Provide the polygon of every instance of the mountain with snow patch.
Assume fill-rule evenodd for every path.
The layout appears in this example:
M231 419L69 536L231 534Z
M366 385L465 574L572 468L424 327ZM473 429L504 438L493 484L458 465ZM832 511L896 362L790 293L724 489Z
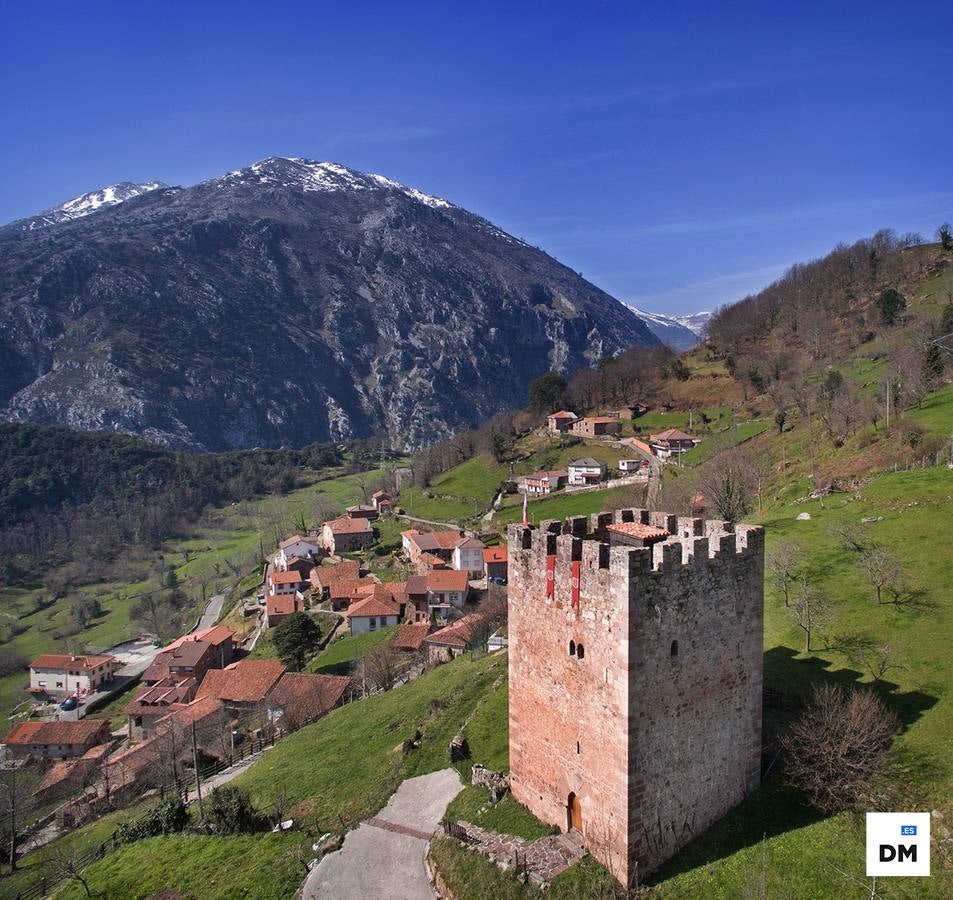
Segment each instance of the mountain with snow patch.
M643 310L631 303L625 302L626 306L645 322L650 331L662 342L678 352L691 349L701 342L704 327L711 316L711 312L701 312L689 315L668 316Z
M0 419L64 424L78 429L126 431L168 446L190 450L298 446L321 440L384 436L391 447L416 449L526 403L528 384L546 371L566 374L630 347L659 342L631 310L548 255L451 202L391 180L334 163L274 157L189 187L100 191L71 203L61 217L43 216L0 228Z
M101 209L111 207L146 193L168 187L164 183L156 181L139 184L128 182L123 182L81 195L55 207L28 218L12 223L9 227L18 227L22 230L29 231L47 227L86 216Z

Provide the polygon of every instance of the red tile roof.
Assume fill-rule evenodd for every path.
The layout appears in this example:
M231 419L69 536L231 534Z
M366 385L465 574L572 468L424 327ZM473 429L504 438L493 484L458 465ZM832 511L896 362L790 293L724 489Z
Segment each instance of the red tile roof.
M379 595L375 592L372 596L352 602L347 611L347 618L366 617L398 616L400 611L398 605L392 600Z
M400 626L393 641L393 646L397 649L415 651L419 649L424 640L430 632L431 627L429 622L424 622L420 623L406 623Z
M667 530L653 526L640 523L630 522L626 523L621 523L611 524L606 527L608 531L622 534L627 536L644 540L657 540L666 538L671 535Z
M272 584L298 584L304 580L298 572L293 570L289 571L270 572L269 579Z
M266 599L266 611L267 615L288 615L301 610L301 604L296 595L290 594L270 596Z
M110 662L115 662L115 657L108 655L80 655L72 656L68 654L44 654L31 661L30 668L74 669L88 671Z
M463 648L467 647L486 625L484 618L478 614L469 614L461 619L433 633L425 639L425 643L443 645Z
M467 592L469 580L467 571L435 569L426 576L428 591L456 591Z
M412 575L407 578L406 585L406 593L408 596L415 595L423 595L427 593L427 577L423 575Z
M551 413L547 418L568 419L576 419L577 417L575 413L566 410L562 410L557 412Z
M156 683L139 691L126 707L126 716L133 716L147 714L154 714L174 703L185 703L191 700L194 695L196 687L196 680L190 677L178 681L168 678Z
M688 440L694 440L692 437L684 432L674 428L669 428L657 434L650 435L650 441L675 440L683 441Z
M268 705L273 708L284 708L295 707L316 713L327 712L336 706L349 684L349 678L341 676L319 675L300 673L285 673L268 697Z
M239 702L252 703L259 702L265 697L287 668L277 660L262 659L260 660L244 660L231 664L224 669L214 669L207 672L196 694L196 699L211 697L227 702Z
M323 566L316 566L311 573L311 580L313 584L325 587L330 585L334 582L344 579L358 579L360 574L360 563L352 560L346 560L335 564Z
M352 518L346 516L324 522L324 526L330 529L333 534L351 534L368 533L374 531L368 519L362 517Z
M204 697L185 704L175 704L170 714L162 720L163 727L167 728L173 725L183 728L191 726L193 722L197 724L223 711L223 705L219 699L211 697Z
M7 745L71 744L85 744L102 737L110 731L106 720L88 719L81 719L77 721L66 721L35 723L29 722L16 724L4 740Z
M484 563L498 563L507 562L508 554L506 545L504 545L486 548L483 552Z
M219 624L207 629L190 633L179 638L163 648L163 652L173 650L186 641L204 641L215 646L217 646L228 641L233 640L238 632L223 625Z
M408 537L420 551L451 550L466 537L456 530L446 531L422 532L414 530L402 532L402 536Z

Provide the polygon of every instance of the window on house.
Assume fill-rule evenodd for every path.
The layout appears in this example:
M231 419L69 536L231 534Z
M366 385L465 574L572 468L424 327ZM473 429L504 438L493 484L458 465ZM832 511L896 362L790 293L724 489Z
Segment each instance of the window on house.
M576 648L577 652L577 658L581 660L584 658L584 649L583 644L579 643Z
M569 653L572 657L576 655L576 645L574 640L570 640L569 645Z
M671 644L670 653L671 659L673 662L678 660L679 653L678 640L673 640Z

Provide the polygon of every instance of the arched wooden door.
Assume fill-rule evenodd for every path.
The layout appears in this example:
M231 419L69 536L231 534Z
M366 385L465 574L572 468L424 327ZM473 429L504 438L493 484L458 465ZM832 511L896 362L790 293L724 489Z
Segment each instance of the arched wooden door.
M567 802L567 816L568 830L582 831L582 819L581 804L579 799L575 793L570 793Z

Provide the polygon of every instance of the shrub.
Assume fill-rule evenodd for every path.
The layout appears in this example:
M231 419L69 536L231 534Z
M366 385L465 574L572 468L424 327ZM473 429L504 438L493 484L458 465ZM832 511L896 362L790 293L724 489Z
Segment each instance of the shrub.
M207 819L217 832L224 834L252 833L262 827L262 819L253 805L248 792L234 786L226 785L214 789L209 797Z
M161 802L137 819L119 824L116 836L118 843L131 843L152 836L183 832L189 823L189 816L183 801L178 798L171 798Z

